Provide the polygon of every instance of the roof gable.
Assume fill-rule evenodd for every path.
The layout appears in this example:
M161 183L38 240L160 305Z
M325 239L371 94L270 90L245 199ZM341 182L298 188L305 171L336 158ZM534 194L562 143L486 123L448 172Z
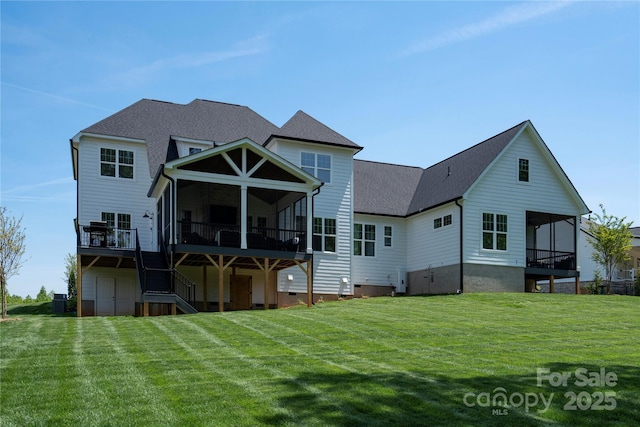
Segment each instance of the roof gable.
M146 141L151 176L163 163L174 159L177 154L175 148L169 146L172 136L222 143L236 141L245 137L255 141L264 141L279 128L249 108L244 106L196 99L188 104L180 104L146 99L142 99L128 107L83 130L82 132L122 137L142 139Z
M274 135L276 137L306 141L351 148L359 151L363 148L317 120L300 110L279 129Z
M521 132L528 122L523 122L507 130L467 149L424 170L420 182L407 211L408 216L436 206L461 198L511 141Z
M318 179L279 156L247 138L243 139L205 150L195 154L177 159L166 163L165 168L205 173L263 180L287 182L299 184L309 184L317 188L322 184Z

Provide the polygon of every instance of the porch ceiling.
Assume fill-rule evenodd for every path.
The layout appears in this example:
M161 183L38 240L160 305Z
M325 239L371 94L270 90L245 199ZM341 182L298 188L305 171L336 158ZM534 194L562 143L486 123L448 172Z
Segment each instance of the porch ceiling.
M538 226L546 224L554 223L569 219L574 219L575 217L568 215L564 215L549 213L537 212L531 211L527 211L526 215L527 217L527 226Z

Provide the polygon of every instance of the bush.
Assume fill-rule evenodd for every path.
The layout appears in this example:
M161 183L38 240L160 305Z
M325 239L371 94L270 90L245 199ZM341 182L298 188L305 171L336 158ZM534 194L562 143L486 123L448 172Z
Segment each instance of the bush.
M634 295L636 296L640 296L640 274L637 273L634 283L633 289L634 291Z
M585 288L588 294L599 294L599 287L602 283L602 276L599 270L596 270L594 273L593 281L588 285Z

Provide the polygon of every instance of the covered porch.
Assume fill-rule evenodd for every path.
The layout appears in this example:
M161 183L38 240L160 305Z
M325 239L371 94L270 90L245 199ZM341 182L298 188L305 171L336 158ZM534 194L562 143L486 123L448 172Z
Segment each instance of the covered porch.
M549 292L553 293L555 289L555 279L573 278L575 282L575 293L580 294L579 281L579 272L577 268L577 253L576 253L578 233L577 220L575 216L559 214L527 211L526 216L526 234L527 246L526 250L525 287L526 292L535 292L539 281L549 282Z

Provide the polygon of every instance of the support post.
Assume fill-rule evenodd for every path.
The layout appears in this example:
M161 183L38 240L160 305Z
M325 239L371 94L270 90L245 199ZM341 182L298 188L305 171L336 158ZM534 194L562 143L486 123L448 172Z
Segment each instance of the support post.
M177 314L176 307L176 303L171 303L171 315L175 315Z
M82 261L82 257L79 253L77 256L77 282L76 280L77 290L76 301L77 307L77 317L82 317Z
M264 261L264 277L265 281L264 300L264 309L267 310L269 309L269 258L265 258Z
M203 311L208 311L207 292L207 266L203 264Z
M240 238L241 236L240 245L241 249L247 249L247 213L247 203L248 205L247 196L247 188L246 184L241 184L241 206L240 221L241 225L240 230Z
M144 317L148 317L149 315L149 304L148 302L144 302L143 305L143 315Z
M218 269L219 273L218 278L219 283L218 286L218 294L219 312L224 312L224 286L223 282L224 278L224 272L223 255L219 255L218 265Z
M549 284L550 293L554 293L554 276L552 275L551 274Z
M307 264L307 305L309 308L312 307L313 303L312 276L312 261L308 261Z
M575 294L578 295L580 294L580 279L578 275L575 279Z

